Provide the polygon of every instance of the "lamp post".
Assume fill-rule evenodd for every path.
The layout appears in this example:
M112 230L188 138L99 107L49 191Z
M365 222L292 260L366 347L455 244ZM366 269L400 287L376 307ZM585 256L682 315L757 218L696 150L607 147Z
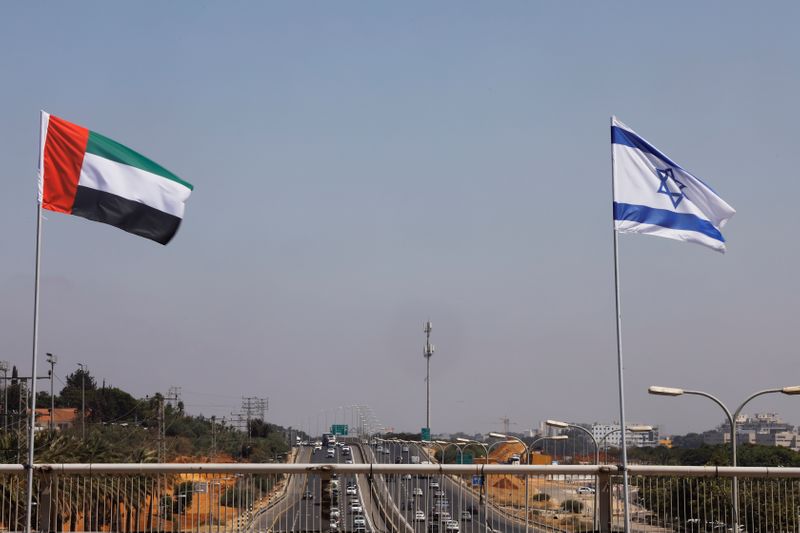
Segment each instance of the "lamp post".
M490 433L490 437L514 439L506 442L517 442L523 445L525 456L525 464L530 465L530 455L533 450L533 446L539 442L546 440L565 440L569 437L565 435L546 436L535 439L530 445L526 445L524 441L515 436L498 433ZM526 533L529 531L529 476L526 472L525 477L525 515Z
M432 441L423 441L423 443L433 445L437 447L438 447L442 457L442 461L444 461L444 449L440 442L431 440ZM434 454L434 460L435 458L435 452Z
M482 473L480 478L481 482L481 487L479 491L479 505L483 504L483 516L485 524L488 528L488 487L484 476ZM465 448L471 445L478 445L482 447L484 451L484 464L488 464L489 456L489 448L485 443L478 441L459 437L455 440L464 443ZM479 517L479 523L480 521L480 515Z
M464 446L464 449L471 445L478 445L482 447L484 451L487 462L488 460L488 453L486 444L482 442L470 439L459 437L455 440L459 442Z
M568 435L556 435L552 436L544 436L534 440L527 446L525 451L526 455L526 464L530 465L530 458L535 444L545 440L564 440L568 439ZM528 483L529 477L526 473L525 484L525 506L526 528L526 533L529 531L529 501L528 490L529 492Z
M716 397L703 391L687 390L679 388L656 386L649 386L648 391L652 395L673 396L679 396L685 394L703 396L715 402L724 412L730 424L730 435L732 450L732 466L737 467L737 453L736 420L744 407L753 399L760 396L773 393L780 393L788 395L796 395L800 394L800 385L762 390L754 393L744 400L733 413ZM733 514L732 518L733 526L733 531L738 531L739 508L738 489L738 481L737 476L733 476Z
M443 445L442 456L442 464L446 463L445 453L449 446L454 446L457 448L459 456L459 464L463 464L463 454L460 447L458 443L454 442L438 440L437 439L436 443Z
M50 380L50 401L51 399L49 428L51 432L54 431L54 367L57 361L57 357L51 353L46 353L47 362L50 364L50 370L49 374Z
M626 429L626 433L643 433L648 432L653 430L653 427L649 425L629 425ZM607 460L607 444L606 439L612 434L621 432L621 428L617 428L607 432L601 437L600 441L603 445L606 455Z
M3 373L3 428L4 432L7 431L8 404L7 389L7 374L9 367L9 361L0 361L0 369Z
M82 435L82 439L84 442L86 437L85 426L85 383L86 365L83 363L77 363L80 368L81 372L81 415Z
M590 437L595 447L595 465L599 467L599 445L597 440L591 431L580 425L550 419L545 421L547 426L564 429L569 428L577 429L582 431ZM593 527L596 532L598 529L598 489L598 484L595 482L595 487L593 511Z

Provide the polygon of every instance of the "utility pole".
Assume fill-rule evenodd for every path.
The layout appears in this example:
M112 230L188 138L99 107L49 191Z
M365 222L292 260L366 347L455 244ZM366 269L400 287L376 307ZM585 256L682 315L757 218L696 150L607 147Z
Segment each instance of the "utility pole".
M268 399L255 397L242 397L242 405L241 409L240 420L243 418L246 423L246 432L249 440L251 437L251 420L260 418L263 422L265 419L265 414L268 407Z
M82 437L82 441L85 442L86 437L85 418L86 420L85 401L85 385L86 365L83 363L76 363L80 367L81 373L81 415Z
M168 390L167 396L161 396L159 401L158 414L158 460L161 464L166 458L166 419L165 401L176 402L176 403L180 401L180 387L171 386Z
M57 361L57 357L51 353L46 353L47 361L50 365L50 369L49 373L50 379L50 394L51 398L50 415L50 419L49 428L51 432L55 429L54 421L55 410L54 403L54 367Z
M217 454L216 437L216 416L212 414L211 419L211 430L212 436L211 451L211 455L210 460L213 461Z
M426 342L424 348L423 354L426 360L426 427L430 433L430 360L434 352L434 347L430 342L430 334L432 330L432 325L430 321L427 321L424 326L424 331L426 335Z
M3 433L7 432L8 405L7 388L8 387L7 380L7 375L9 367L9 361L0 361L0 369L3 373Z

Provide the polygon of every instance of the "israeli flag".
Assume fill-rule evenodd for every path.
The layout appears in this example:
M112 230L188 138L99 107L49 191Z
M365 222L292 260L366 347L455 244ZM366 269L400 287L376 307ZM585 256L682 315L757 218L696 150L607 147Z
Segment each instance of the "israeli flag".
M614 162L613 183L613 207L615 227L618 232L648 234L700 244L724 253L726 248L724 239L720 230L735 213L734 209L723 200L705 183L681 167L617 119L612 116L611 135Z

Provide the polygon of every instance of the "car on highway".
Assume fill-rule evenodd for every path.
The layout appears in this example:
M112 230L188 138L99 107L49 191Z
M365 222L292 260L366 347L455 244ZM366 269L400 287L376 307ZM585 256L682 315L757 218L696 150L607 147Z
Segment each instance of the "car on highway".
M351 503L350 507L350 511L353 513L359 513L359 514L363 512L363 508L361 504L359 503Z
M330 512L330 516L331 520L337 519L340 518L340 510L336 507L331 507Z
M322 447L320 446L314 446L312 452L312 454L316 453L317 451L321 451L322 449Z
M472 514L469 510L464 510L460 512L460 517L462 521L472 521Z
M302 498L303 499L313 499L313 493L309 490L307 490L303 493Z
M458 522L454 520L448 520L445 524L445 531L448 532L456 532L460 531L460 527Z
M443 490L439 489L438 488L435 492L434 490L434 497L437 498L441 498L445 497L445 493Z
M358 527L360 526L365 527L366 525L366 521L364 516L362 515L355 515L353 518L353 525L354 527Z
M417 496L423 496L423 492L422 488L418 487L414 487L416 488L412 489L412 495Z
M329 524L329 530L332 531L339 531L339 521L337 520L332 519Z
M348 464L353 464L353 460L349 458L347 459L346 459L345 463Z
M331 458L335 457L335 448L328 448L326 453L326 457Z
M595 489L591 487L588 487L585 486L577 488L576 491L577 494L593 494L595 493Z
M439 482L435 479L431 479L429 483L429 487L432 488L438 489L439 487Z
M402 481L403 480L410 480L412 479L412 475L410 474L405 474L401 476Z
M349 495L353 495L353 496L357 495L357 489L355 486L351 485L346 488L346 494Z
M415 521L422 522L424 522L426 519L424 511L420 510L417 510L415 514Z

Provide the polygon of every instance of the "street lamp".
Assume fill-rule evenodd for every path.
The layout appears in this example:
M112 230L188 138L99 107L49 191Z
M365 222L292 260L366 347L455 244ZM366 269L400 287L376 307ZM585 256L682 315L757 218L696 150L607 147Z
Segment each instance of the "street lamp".
M483 518L488 528L488 486L485 480L485 476L481 472L480 481L481 479L481 484L479 492L479 504L483 504ZM465 449L471 445L477 445L482 447L484 451L484 464L488 464L489 458L489 452L491 446L487 447L485 443L475 440L459 437L455 439L462 443Z
M7 401L8 403L7 394L7 374L9 367L9 361L0 361L0 371L3 372L3 428L5 433L7 426L8 408Z
M654 429L653 426L647 425L630 425L626 427L626 433L644 433L652 431ZM621 428L617 428L607 432L601 437L600 441L604 449L604 453L606 454L606 462L607 460L607 443L606 439L612 434L621 432L623 430Z
M81 373L81 414L82 436L82 440L85 441L86 434L85 429L85 385L86 365L83 363L76 363L80 367Z
M539 442L546 440L564 440L569 439L567 435L544 436L536 439L529 445L527 445L520 439L515 436L492 432L489 436L497 438L501 438L514 439L506 442L517 442L523 445L525 456L525 463L530 466L530 456L533 450L533 446ZM526 471L525 476L525 511L526 533L529 531L529 475Z
M54 367L57 361L57 356L51 353L46 353L47 362L50 364L50 370L49 374L50 380L50 395L51 399L49 428L51 432L54 430Z
M442 463L446 463L444 454L449 446L454 446L457 448L459 455L459 464L463 464L463 454L460 447L458 443L454 442L437 440L435 442L444 446L443 450Z
M580 430L587 434L591 439L595 448L595 465L599 466L600 455L598 442L593 433L586 428L579 425L550 419L545 421L548 426L561 429L572 428ZM595 532L599 529L598 524L598 492L599 484L595 483L593 518L593 523Z
M796 385L762 390L754 393L744 400L733 413L716 397L703 391L687 390L679 388L658 386L649 386L648 391L652 395L673 396L679 396L685 394L703 396L715 402L724 412L730 424L730 434L732 454L732 466L737 468L737 449L736 420L744 407L752 400L757 397L767 394L776 393L780 393L788 395L796 395L800 394L800 385ZM733 480L733 530L738 531L739 508L738 489L738 478L734 475Z
M569 438L568 435L555 435L553 436L544 436L533 440L530 445L527 446L525 450L526 456L526 464L530 465L530 458L535 444L545 440L565 440ZM526 527L526 533L529 531L529 485L528 483L529 477L526 473L525 482L525 505Z

